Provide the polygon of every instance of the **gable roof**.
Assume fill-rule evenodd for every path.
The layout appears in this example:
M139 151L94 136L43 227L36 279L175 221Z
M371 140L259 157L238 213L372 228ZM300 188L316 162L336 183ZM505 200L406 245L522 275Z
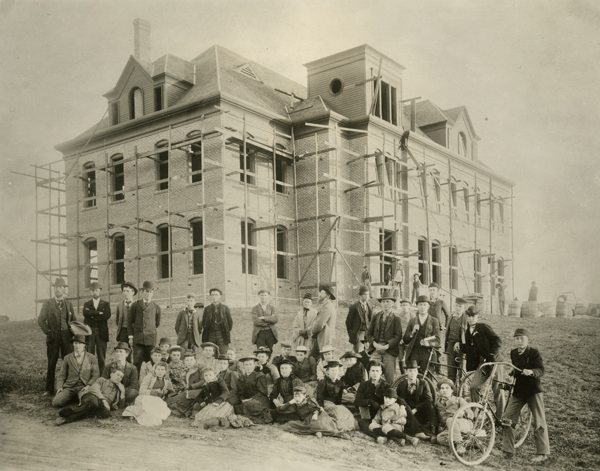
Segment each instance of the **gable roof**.
M120 95L134 68L139 68L151 81L152 77L152 65L144 61L138 59L132 55L129 58L115 86L102 96L106 97L109 101Z
M161 74L163 74L181 80L186 81L192 85L194 81L194 65L190 62L168 53L164 55L152 63L152 70L151 75L153 78Z
M473 137L477 141L481 139L476 133L469 115L467 108L464 106L461 106L447 110L444 110L444 113L450 117L454 123L463 115Z
M442 111L439 107L429 100L424 100L416 103L416 123L418 127L422 127L433 124L444 122L455 123L444 111ZM410 116L411 105L404 105L404 110Z

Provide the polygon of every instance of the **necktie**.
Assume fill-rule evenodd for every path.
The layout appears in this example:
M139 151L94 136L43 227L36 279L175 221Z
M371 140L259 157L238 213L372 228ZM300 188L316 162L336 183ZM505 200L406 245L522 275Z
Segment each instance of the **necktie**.
M131 303L130 301L126 301L126 309L129 310L130 308Z
M416 383L409 383L408 386L408 392L409 394L413 394L416 389Z

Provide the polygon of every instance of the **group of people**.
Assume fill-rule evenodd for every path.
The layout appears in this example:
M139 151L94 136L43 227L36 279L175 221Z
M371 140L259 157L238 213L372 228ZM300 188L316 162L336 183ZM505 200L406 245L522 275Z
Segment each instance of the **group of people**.
M501 340L489 325L478 321L479 309L472 305L465 311L466 300L458 298L451 313L434 282L429 287L430 296L416 297L417 314L413 316L411 300L395 298L393 291L384 291L378 300L381 308L375 313L368 286L360 286L358 301L349 308L346 324L351 349L335 359L336 298L331 288L321 285L316 308L309 293L303 297L302 307L293 319L291 341L281 341L277 330L278 316L267 289L259 292L260 301L252 310L254 353L236 358L236 351L230 346L233 321L229 308L221 302L222 292L217 288L210 289L211 304L204 307L192 292L187 295L186 306L177 316L175 324L176 342L156 336L161 320L161 309L153 300L153 283L143 282L140 299L135 301L136 287L127 281L122 284L123 299L116 307L116 344L113 361L106 363L111 305L100 298L101 286L97 283L90 284L91 297L83 306L83 324L76 319L72 304L65 297L66 282L59 278L54 285L54 297L44 303L37 322L46 335L48 362L46 395L53 395L52 405L59 408L58 426L93 415L105 417L118 410L146 425L159 424L170 414L193 418L199 426L241 427L256 424L279 423L288 432L342 437L356 427L382 444L390 440L415 446L422 440L448 445L450 420L466 400L455 395L456 368L447 368L447 377L437 382L437 397L435 402L429 384L421 378L430 360L432 347L442 347L448 354L448 364L465 359L467 371L475 371L471 387L471 400L476 403L490 373L478 368L484 362L501 361ZM529 332L517 328L511 360L516 367L516 384L503 418L505 454L514 455L514 429L523 406L527 403L533 414L537 454L534 461L544 461L550 453L540 378L545 372L540 352L528 346ZM504 396L499 384L504 380L503 368L498 368L493 387L498 411L505 411ZM454 422L463 432L473 425L468 416ZM64 358L57 379L54 372L60 355ZM282 354L273 357L273 348L278 343ZM407 373L395 381L398 369Z

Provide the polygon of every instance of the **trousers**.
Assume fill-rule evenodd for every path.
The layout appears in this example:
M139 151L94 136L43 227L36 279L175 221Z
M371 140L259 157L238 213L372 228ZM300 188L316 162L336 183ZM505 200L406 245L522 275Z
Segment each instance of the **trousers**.
M47 343L47 354L48 364L46 386L46 391L52 394L54 393L56 372L56 367L59 357L64 359L65 356L73 352L73 350L70 331L66 330L61 330L58 338Z
M216 354L226 354L230 344L225 343L224 339L223 334L220 328L216 328L212 327L208 334L208 341L213 343L217 345L220 351Z
M85 386L79 380L79 383L71 388L64 388L61 392L56 394L52 401L52 406L58 408L63 407L70 402L77 400L78 394L81 389Z
M455 431L459 431L463 433L469 432L473 427L473 424L471 420L464 418L459 418L455 419L451 417L446 420L446 429L437 435L437 441L440 445L444 445L449 446L450 442L450 429L453 419L454 421ZM460 437L460 434L456 434L456 437Z
M151 361L151 352L155 345L133 344L133 355L134 365L137 369L139 374L141 367L142 363L145 362Z
M359 331L357 334L357 339L355 343L353 345L353 351L357 353L364 351L364 341L366 336L366 332L364 331Z
M533 420L534 440L537 454L550 455L550 449L548 431L545 415L545 409L542 393L532 394L532 395L517 397L511 395L504 415L504 419L510 419L514 425L518 422L522 408L527 404L533 416ZM503 426L503 442L502 447L503 451L513 454L515 451L515 429L511 426Z
M99 368L101 372L104 370L107 347L107 342L101 338L100 329L96 327L92 327L92 335L89 336L88 340L87 351L97 357L98 361Z
M505 408L506 402L504 391L501 388L500 382L504 382L504 370L503 366L498 366L496 369L495 378L493 378L492 386L496 408L496 415L499 420L501 419ZM490 378L489 376L485 374L478 368L473 375L470 387L471 402L479 402L480 395L485 385Z
M59 415L64 418L70 423L76 421L81 420L89 416L94 415L99 416L103 418L107 418L111 416L110 411L107 411L101 401L95 395L88 393L82 396L81 401L81 405L73 406L67 406L59 411Z
M258 333L256 339L256 344L257 348L264 347L270 348L269 350L273 351L273 346L278 342L274 335L271 329L270 329L260 330Z
M393 383L396 372L397 357L392 355L386 351L382 353L374 349L370 357L371 361L380 361L383 366L383 373L385 377L387 383L391 385Z

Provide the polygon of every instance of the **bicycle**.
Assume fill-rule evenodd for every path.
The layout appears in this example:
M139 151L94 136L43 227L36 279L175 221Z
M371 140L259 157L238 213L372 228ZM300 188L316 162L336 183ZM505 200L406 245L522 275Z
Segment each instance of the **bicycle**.
M497 426L507 426L498 418L492 390L492 386L497 368L506 365L518 371L522 370L507 362L488 362L480 365L479 369L491 366L490 380L486 384L478 402L472 402L460 407L454 415L449 434L450 446L455 456L461 463L471 466L478 465L488 458L494 446ZM523 444L529 433L533 416L526 405L521 411L520 417L515 427L516 432L515 449ZM474 417L471 430L467 432L461 432L458 426L454 427L454 420L465 417L465 415ZM501 389L508 391L507 406L514 387L514 381L510 382L501 382ZM457 449L457 444L461 445L463 452L459 453Z

